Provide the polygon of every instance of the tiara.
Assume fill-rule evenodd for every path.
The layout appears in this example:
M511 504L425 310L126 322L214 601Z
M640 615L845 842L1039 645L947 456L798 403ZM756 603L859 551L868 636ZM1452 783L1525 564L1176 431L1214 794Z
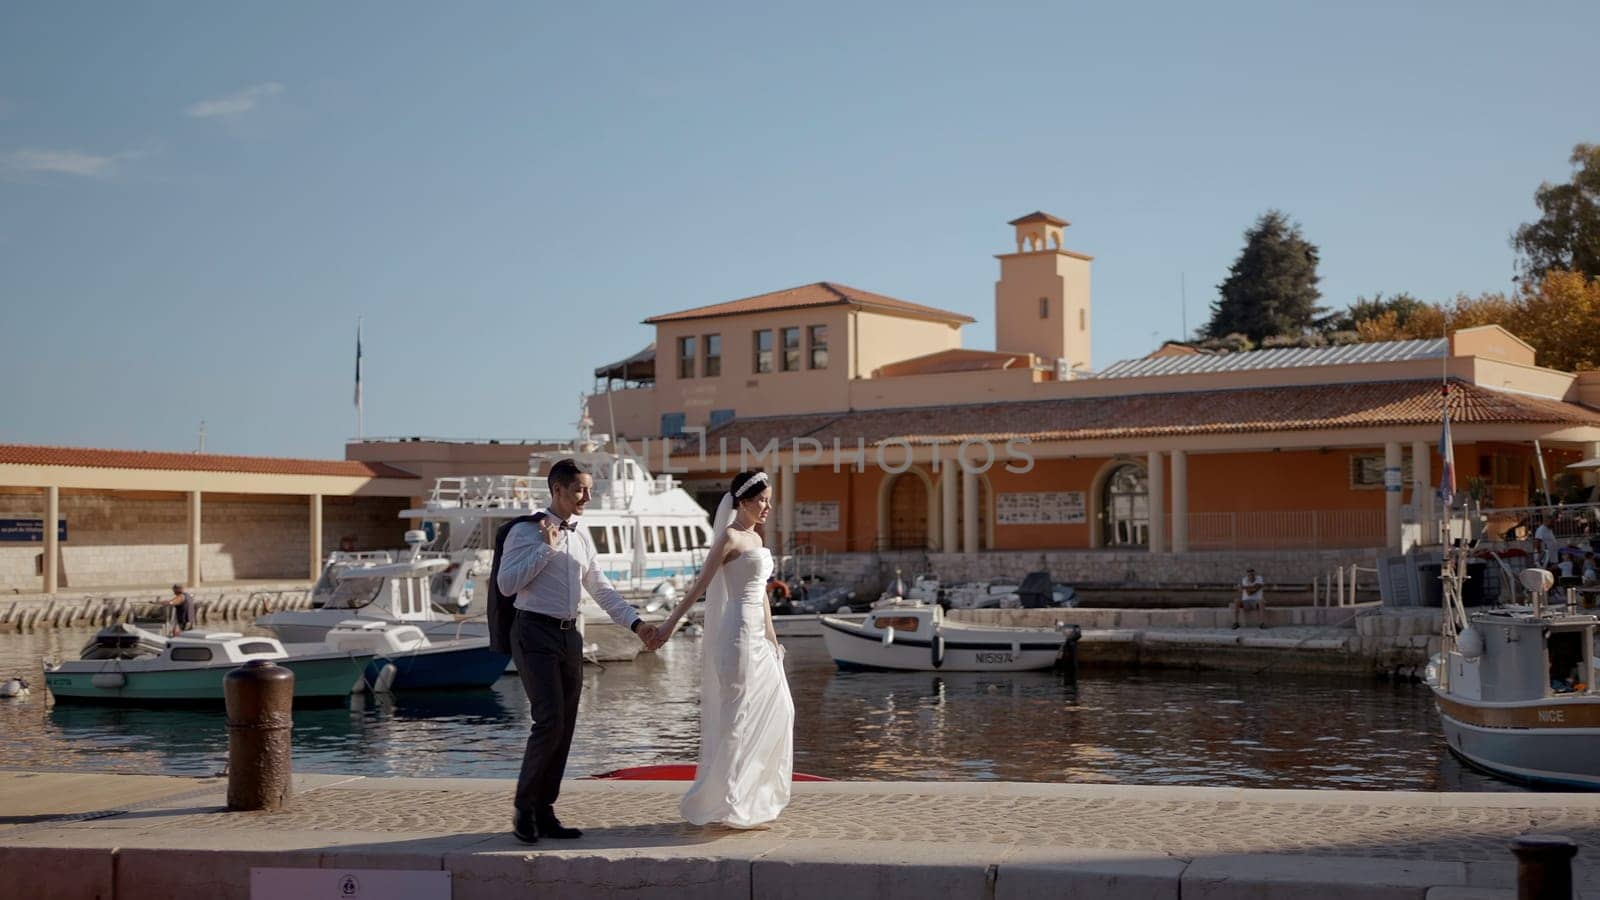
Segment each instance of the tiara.
M749 494L753 488L767 483L768 477L765 472L758 472L740 488L738 492L734 494L735 499L742 499L744 495Z

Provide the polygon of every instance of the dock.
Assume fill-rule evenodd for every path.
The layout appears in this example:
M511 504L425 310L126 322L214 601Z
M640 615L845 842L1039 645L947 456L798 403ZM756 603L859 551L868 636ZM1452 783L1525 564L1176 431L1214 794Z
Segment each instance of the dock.
M850 782L796 784L791 806L769 828L749 831L687 825L676 814L684 783L568 781L557 809L567 823L586 830L581 840L521 845L508 833L514 781L494 779L381 778L302 774L289 807L279 812L228 812L224 779L0 770L0 894L42 900L145 900L180 897L250 898L251 869L326 869L377 879L379 870L444 872L452 900L547 896L586 898L964 898L1076 897L1205 900L1270 897L1441 900L1512 900L1517 875L1509 841L1528 832L1561 833L1580 844L1572 877L1581 898L1600 899L1600 794L1351 792L1071 784Z

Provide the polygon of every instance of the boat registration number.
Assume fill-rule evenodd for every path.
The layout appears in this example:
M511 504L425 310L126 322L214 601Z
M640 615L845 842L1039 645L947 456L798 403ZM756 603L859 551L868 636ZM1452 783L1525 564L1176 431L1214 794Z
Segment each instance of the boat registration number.
M976 658L979 663L1010 663L1014 661L1014 655L1009 652L980 651L976 653Z
M72 679L68 677L46 677L46 683L48 687L67 687L72 685Z

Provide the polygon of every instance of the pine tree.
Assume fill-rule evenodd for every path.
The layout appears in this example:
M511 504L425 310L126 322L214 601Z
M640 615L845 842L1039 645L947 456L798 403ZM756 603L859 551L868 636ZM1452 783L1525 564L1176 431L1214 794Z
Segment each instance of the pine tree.
M1228 278L1218 286L1220 298L1212 304L1212 316L1203 333L1205 337L1218 338L1237 332L1257 344L1272 336L1299 336L1311 328L1326 310L1315 305L1321 295L1316 286L1319 279L1316 270L1319 250L1303 238L1299 227L1278 210L1268 210L1245 234L1245 247L1231 268Z
M1570 183L1554 185L1543 183L1535 194L1535 201L1542 213L1538 222L1521 225L1513 236L1512 243L1519 253L1519 267L1528 283L1536 283L1548 273L1559 270L1575 271L1589 278L1600 277L1600 145L1577 144L1570 158L1574 173Z

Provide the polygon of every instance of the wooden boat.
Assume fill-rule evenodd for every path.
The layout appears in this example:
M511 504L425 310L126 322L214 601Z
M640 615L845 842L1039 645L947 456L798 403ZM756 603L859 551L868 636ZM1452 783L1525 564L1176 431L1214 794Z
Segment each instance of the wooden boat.
M854 622L831 616L821 616L825 644L839 668L927 671L1017 671L1041 669L1075 662L1075 645L1080 633L1075 626L1053 630L979 625L947 621L940 606L902 600L882 603L869 612L862 622Z

